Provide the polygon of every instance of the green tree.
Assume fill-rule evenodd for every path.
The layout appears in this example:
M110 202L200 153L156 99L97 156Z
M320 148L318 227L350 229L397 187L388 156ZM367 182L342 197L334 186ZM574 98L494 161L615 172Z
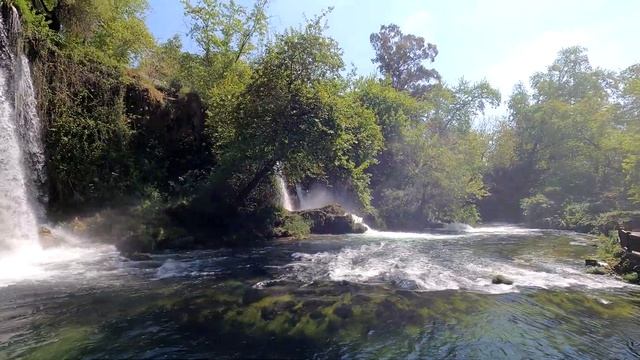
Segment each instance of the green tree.
M368 176L363 172L371 163L381 144L382 138L372 113L361 106L353 97L346 94L347 84L339 72L344 68L340 50L334 39L323 36L322 16L310 21L302 30L290 30L281 35L266 49L266 53L258 62L251 80L243 94L236 111L235 130L235 141L229 144L226 162L247 175L239 187L236 199L241 203L280 163L292 180L299 180L306 176L320 177L330 169L340 168L350 178L364 206L368 206Z
M392 86L396 89L403 91L408 91L415 96L420 96L426 93L432 84L440 81L440 75L435 69L427 69L423 64L424 60L433 62L438 54L437 47L433 44L425 42L424 38L409 34L404 34L396 24L382 25L380 31L369 36L377 56L371 60L377 64L382 75L390 79Z

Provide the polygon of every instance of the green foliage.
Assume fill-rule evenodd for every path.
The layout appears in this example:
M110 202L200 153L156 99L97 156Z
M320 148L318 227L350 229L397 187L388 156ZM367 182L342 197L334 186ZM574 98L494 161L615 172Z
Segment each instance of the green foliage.
M471 223L479 222L479 215L474 204L486 194L481 175L484 170L483 155L487 146L487 136L471 129L470 124L474 115L484 110L483 92L473 101L463 104L461 99L468 99L466 94L470 88L486 86L464 84L454 89L443 86L436 86L420 100L395 89L386 83L369 80L360 80L355 90L361 102L375 113L385 139L385 149L378 157L379 163L371 168L374 204L385 223L392 228L403 228L422 229L433 221L457 221ZM442 126L444 117L457 119L448 126ZM466 109L455 115L451 112L455 109Z
M46 107L50 117L46 141L49 157L48 167L54 203L65 204L93 202L111 198L116 194L125 194L133 189L137 175L134 167L130 144L133 132L125 115L124 100L124 85L118 70L96 63L80 62L59 54L54 60L43 65L43 72L47 74L50 85L43 95L43 103Z
M627 282L635 284L640 283L640 277L638 273L636 272L632 272L623 275L623 280Z
M521 200L521 206L525 220L529 223L537 226L548 227L556 227L561 226L561 220L558 215L559 206L552 200L543 194L538 194Z
M276 236L281 237L292 237L296 239L301 239L307 237L310 233L310 223L304 218L298 214L294 213L285 212L280 215L281 218L280 223L274 230Z
M592 213L590 204L586 203L573 203L569 202L564 204L562 217L564 226L569 229L574 229L583 232L589 232L595 229L595 219Z
M409 34L404 34L396 24L382 25L380 31L370 35L370 41L376 53L376 57L372 61L377 64L381 73L390 80L392 86L397 90L410 92L414 96L424 95L429 89L433 82L439 82L441 76L433 69L427 69L422 62L426 60L433 62L438 53L437 47L433 44L425 42L424 38Z
M322 18L317 18L300 30L289 30L268 47L265 54L258 62L250 82L242 95L234 115L234 139L229 144L224 163L235 173L245 173L247 178L240 180L237 201L244 201L257 185L265 179L278 164L284 168L290 180L298 181L307 176L320 177L330 171L349 181L357 192L364 207L368 207L368 176L364 172L381 146L382 139L372 113L360 105L353 97L344 95L346 89L340 71L343 67L340 50L334 40L323 35Z
M611 234L608 236L603 235L599 236L598 249L597 255L599 259L602 259L608 263L613 264L617 262L623 256L624 250L620 247L619 240L617 234Z
M128 65L140 58L143 53L154 45L154 40L144 22L144 14L148 7L147 0L59 0L55 10L60 22L61 34L64 38L64 45L74 52L82 56L99 59L104 62L113 64Z
M575 47L562 50L547 71L535 74L531 79L531 94L522 85L516 88L509 101L510 120L499 128L490 157L494 165L491 186L499 193L500 187L511 188L511 198L522 198L523 194L543 193L546 188L559 188L558 196L552 199L556 206L546 211L525 214L526 220L540 223L545 222L549 226L565 226L571 228L584 228L598 213L619 209L632 209L637 181L636 161L637 147L630 144L637 140L637 121L629 121L637 114L638 104L634 89L634 82L640 75L633 67L619 74L598 69L592 69L584 48ZM558 207L562 203L569 207L564 212ZM579 208L569 204L582 204ZM559 217L563 217L564 221L555 221Z

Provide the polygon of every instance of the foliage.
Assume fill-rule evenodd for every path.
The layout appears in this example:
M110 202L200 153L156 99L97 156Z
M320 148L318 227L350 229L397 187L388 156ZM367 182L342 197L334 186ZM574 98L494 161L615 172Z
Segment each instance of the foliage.
M340 51L335 41L322 34L321 18L317 18L300 30L291 30L280 36L268 47L264 56L258 61L252 79L243 93L235 113L234 128L235 138L228 146L225 162L229 168L242 169L231 172L247 174L246 179L240 179L237 200L241 202L271 173L276 165L283 166L290 180L297 181L306 176L320 177L331 169L341 172L344 178L350 180L364 206L368 206L368 176L363 172L371 163L381 144L381 136L372 114L357 103L352 97L344 95L345 85L340 73L343 66Z
M545 219L546 226L582 228L600 213L617 209L624 210L633 208L637 180L636 161L637 147L630 144L637 140L637 117L631 121L639 106L633 86L640 75L633 67L619 74L591 67L584 48L574 47L562 50L547 71L535 74L531 78L531 93L523 85L517 86L509 101L509 120L499 128L490 157L493 169L490 178L490 191L500 193L500 188L511 189L500 199L503 203L532 194L541 194L548 188L559 189L557 198L552 199L554 206L527 201L524 208L526 221L540 221ZM582 204L580 209L567 204ZM487 212L488 217L498 214Z
M377 63L380 71L385 77L389 78L393 87L398 90L410 92L414 96L424 95L429 89L431 84L440 80L440 74L433 69L427 69L422 62L426 60L433 62L438 54L437 47L430 43L426 43L424 38L409 34L404 34L396 24L382 25L380 31L369 36L377 56L371 61Z
M281 237L292 237L296 239L301 239L307 237L310 233L310 223L304 218L300 215L295 213L285 213L280 215L281 219L281 224L274 229L276 236Z
M599 236L598 249L597 255L599 259L602 259L607 262L612 264L617 262L621 257L625 251L620 247L619 240L617 234L611 234L608 236L603 235Z
M536 226L553 227L561 226L561 220L557 215L559 206L552 200L543 194L538 194L521 200L521 205L525 221Z

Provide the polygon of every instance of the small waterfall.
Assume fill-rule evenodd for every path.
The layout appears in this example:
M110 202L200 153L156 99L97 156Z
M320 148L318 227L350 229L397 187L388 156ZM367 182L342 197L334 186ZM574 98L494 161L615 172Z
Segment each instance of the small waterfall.
M299 208L303 210L305 209L305 195L303 191L302 187L300 184L296 184L295 186L297 199L298 199Z
M280 192L281 202L282 207L287 210L290 211L294 211L295 207L292 200L287 188L285 179L284 179L283 175L279 174L276 175L276 176Z
M4 46L11 45L14 50L2 54L0 66L0 235L0 251L30 248L39 248L38 233L37 208L41 208L38 201L42 199L39 189L45 180L44 164L45 160L41 137L41 125L37 113L32 81L28 61L22 52L18 39L20 38L20 21L16 9L11 7L9 33L1 16L0 19L0 43Z

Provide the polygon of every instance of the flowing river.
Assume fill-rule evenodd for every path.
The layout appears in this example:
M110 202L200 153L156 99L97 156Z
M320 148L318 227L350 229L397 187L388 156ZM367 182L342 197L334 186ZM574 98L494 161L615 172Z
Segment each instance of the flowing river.
M593 238L568 232L530 230L513 227L488 227L427 234L396 233L371 231L363 235L314 237L304 241L281 241L251 248L157 254L144 261L125 261L111 246L92 244L70 237L68 247L46 250L2 264L0 283L0 358L312 358L368 359L373 358L490 358L640 358L640 289L607 276L589 275L584 272L584 258L594 254ZM514 281L513 285L493 285L490 279L500 274Z

